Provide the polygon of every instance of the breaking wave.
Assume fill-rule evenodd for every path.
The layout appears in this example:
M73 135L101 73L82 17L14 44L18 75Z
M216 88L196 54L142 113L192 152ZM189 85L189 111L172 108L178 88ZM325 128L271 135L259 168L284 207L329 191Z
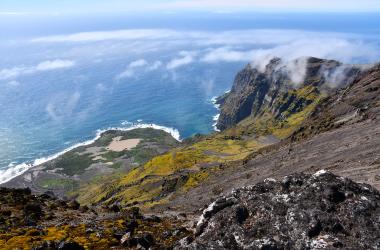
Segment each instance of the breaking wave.
M50 156L37 159L32 162L23 163L19 164L13 163L9 164L6 169L0 169L0 184L3 184L24 173L28 170L32 168L40 165L57 158L70 151L76 148L89 145L93 143L100 138L102 134L108 131L112 130L129 131L134 129L143 128L151 128L164 131L170 134L174 138L179 141L181 141L179 132L177 129L154 124L133 123L125 121L121 124L125 127L110 127L106 129L99 130L96 132L96 136L92 139L81 143L78 143L59 152Z

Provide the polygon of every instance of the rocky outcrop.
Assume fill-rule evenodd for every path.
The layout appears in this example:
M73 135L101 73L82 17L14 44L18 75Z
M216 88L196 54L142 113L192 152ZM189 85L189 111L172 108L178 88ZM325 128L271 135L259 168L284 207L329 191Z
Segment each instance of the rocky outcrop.
M345 65L339 62L332 60L326 60L315 58L301 58L289 62L285 62L278 58L274 58L266 65L265 69L261 69L250 64L244 69L237 74L231 92L224 96L220 99L221 109L221 113L217 125L218 129L224 130L233 126L248 117L256 118L261 116L265 112L270 112L277 118L281 118L292 113L298 112L307 106L311 104L312 100L307 99L288 91L298 89L308 86L314 90L317 95L321 93L330 92L333 88L341 87L350 83L359 73L362 67L350 65Z
M380 193L372 187L366 184L358 184L346 178L339 177L323 170L312 175L296 174L288 176L279 181L272 179L267 179L263 182L253 186L249 186L235 190L229 196L220 198L205 209L197 225L197 231L198 235L192 243L183 240L177 249L325 249L346 248L353 249L378 249L380 245Z

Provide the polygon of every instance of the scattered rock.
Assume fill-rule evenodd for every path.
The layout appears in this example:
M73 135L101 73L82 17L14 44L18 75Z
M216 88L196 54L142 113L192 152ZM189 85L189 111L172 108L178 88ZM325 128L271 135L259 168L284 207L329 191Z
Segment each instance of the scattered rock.
M236 215L237 221L241 224L248 218L249 214L249 212L247 208L243 206L238 206L236 209Z
M80 246L78 243L74 242L61 242L58 247L58 250L84 250L84 247Z
M125 247L128 247L129 246L129 242L131 239L131 232L127 232L127 233L123 235L120 241L121 245Z
M148 222L152 222L157 223L161 222L161 218L155 215L151 215L149 216L145 216L144 220Z
M155 244L155 241L153 236L149 233L144 233L142 236L137 238L137 240L138 244L142 246L143 248L148 249Z
M112 204L112 205L108 207L109 211L111 211L115 213L117 213L121 211L121 209L119 205L117 204Z
M80 208L80 204L75 200L72 200L67 204L70 209L77 210Z
M42 214L42 209L40 204L32 202L33 203L29 203L25 205L24 210L24 215L34 214L40 217Z
M127 222L126 223L126 228L128 232L132 232L133 234L134 230L138 227L138 222L134 219L131 220Z

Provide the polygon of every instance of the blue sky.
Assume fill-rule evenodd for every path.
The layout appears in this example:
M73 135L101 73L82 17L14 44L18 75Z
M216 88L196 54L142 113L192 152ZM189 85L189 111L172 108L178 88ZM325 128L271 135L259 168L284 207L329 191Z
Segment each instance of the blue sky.
M219 0L141 0L137 1L115 0L19 0L1 0L0 5L0 14L5 15L12 15L32 13L73 13L84 12L88 13L115 12L126 12L173 11L210 11L223 13L228 12L251 11L278 11L317 12L380 12L380 0L282 0Z

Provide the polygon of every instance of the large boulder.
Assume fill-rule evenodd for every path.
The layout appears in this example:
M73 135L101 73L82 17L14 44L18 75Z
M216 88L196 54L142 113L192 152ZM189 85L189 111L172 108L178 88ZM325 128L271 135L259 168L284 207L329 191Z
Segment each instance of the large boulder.
M313 175L297 174L286 177L280 181L268 179L261 183L235 190L229 196L224 197L213 203L205 210L198 223L197 237L190 244L183 240L177 248L196 249L320 249L325 248L380 249L380 193L369 185L356 183L346 178L339 177L325 171L320 171Z

